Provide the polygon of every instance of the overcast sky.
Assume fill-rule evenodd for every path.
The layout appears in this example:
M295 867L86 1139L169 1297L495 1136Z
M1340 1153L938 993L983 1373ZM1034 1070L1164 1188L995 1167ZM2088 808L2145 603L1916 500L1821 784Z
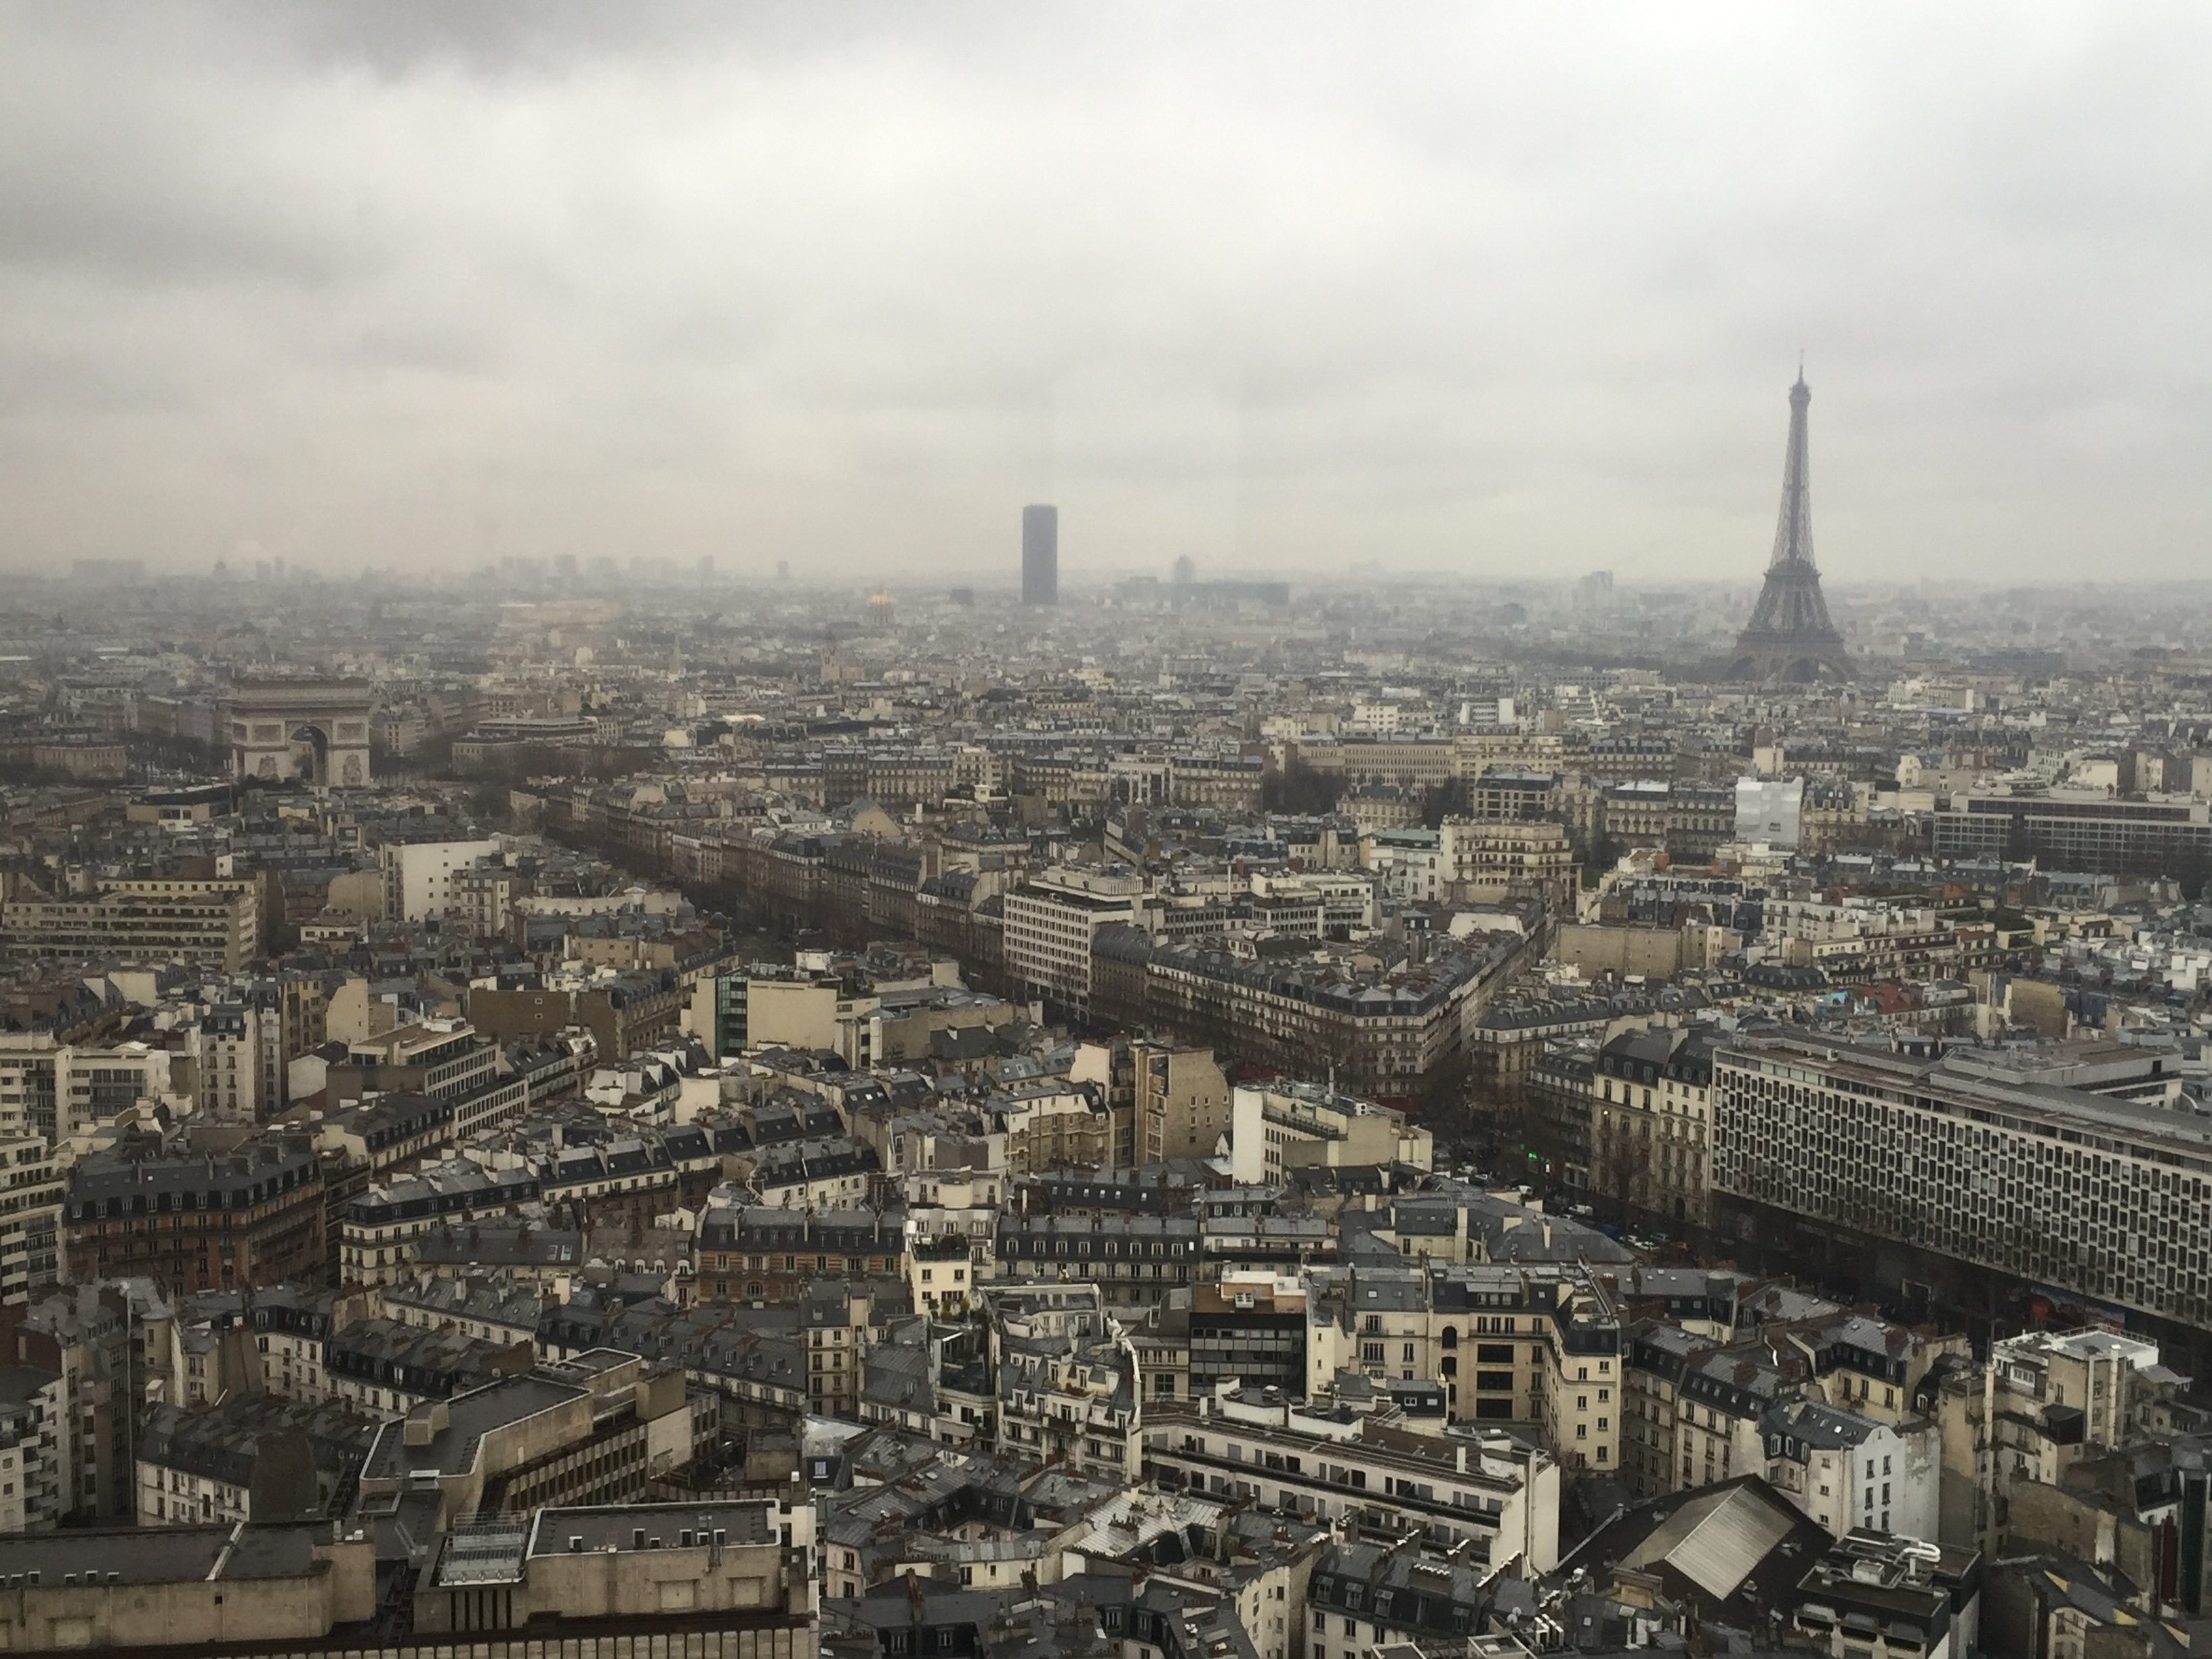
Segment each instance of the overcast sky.
M726 573L1012 580L1023 501L1060 503L1065 578L1120 571L1326 571L1370 558L1392 569L1754 580L1769 551L1797 353L1812 386L1814 512L1821 566L1836 584L1948 572L1995 580L2212 574L2210 11L2198 6L1941 7L895 5L165 7L52 3L0 6L0 563L34 570L99 554L191 570L259 552L337 572L532 553L714 555Z

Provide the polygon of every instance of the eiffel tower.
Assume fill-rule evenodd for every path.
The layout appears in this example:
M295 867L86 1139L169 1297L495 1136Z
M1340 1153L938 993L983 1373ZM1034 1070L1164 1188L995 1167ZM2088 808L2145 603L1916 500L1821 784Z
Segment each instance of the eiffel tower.
M1801 374L1790 391L1790 418L1779 523L1762 592L1747 625L1740 635L1729 678L1790 684L1850 678L1854 672L1842 641L1828 615L1814 556L1809 505L1808 414L1811 392Z

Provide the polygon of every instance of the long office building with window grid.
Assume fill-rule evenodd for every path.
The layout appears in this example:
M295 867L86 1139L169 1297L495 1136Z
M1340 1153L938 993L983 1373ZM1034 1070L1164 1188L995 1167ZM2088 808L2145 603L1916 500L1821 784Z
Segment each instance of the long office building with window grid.
M1939 859L2036 860L2046 868L2075 871L2169 875L2212 866L2212 811L2204 803L2181 799L2118 799L2099 793L2060 791L2014 794L1969 793L1954 797L1948 808L1931 816L1933 848Z
M261 883L253 878L119 880L102 883L95 893L48 898L27 893L0 905L0 946L20 962L118 958L127 963L183 963L238 974L260 951Z
M1808 1224L1891 1241L2034 1288L2046 1288L2201 1332L2212 1328L2212 1123L2142 1089L2179 1062L2146 1050L2128 1079L2103 1078L2099 1091L2060 1083L2064 1059L1957 1052L1936 1060L1839 1042L1785 1037L1739 1040L1715 1056L1713 1182L1718 1193Z

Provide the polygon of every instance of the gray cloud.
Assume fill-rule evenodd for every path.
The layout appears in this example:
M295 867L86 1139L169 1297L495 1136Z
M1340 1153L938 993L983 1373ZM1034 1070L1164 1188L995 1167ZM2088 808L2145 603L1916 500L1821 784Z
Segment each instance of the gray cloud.
M1766 551L1790 375L1808 350L1820 547L1832 579L2199 573L2207 530L2207 126L2197 93L2212 23L2197 9L2023 8L2002 15L1876 7L1824 15L1669 9L675 6L154 8L116 5L0 9L0 486L15 506L0 562L30 569L98 552L199 568L245 540L337 572L364 562L434 568L499 551L711 553L738 572L787 559L829 575L1006 574L1021 501L1058 499L1070 573L1201 562L1323 572L1370 556L1401 568L1747 579Z

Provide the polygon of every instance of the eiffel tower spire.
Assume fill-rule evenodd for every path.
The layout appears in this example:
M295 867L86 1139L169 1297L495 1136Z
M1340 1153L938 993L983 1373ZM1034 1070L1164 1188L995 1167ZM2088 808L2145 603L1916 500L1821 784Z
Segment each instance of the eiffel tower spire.
M1808 414L1810 395L1801 366L1798 379L1789 392L1791 411L1780 514L1770 570L1796 562L1815 569L1810 520L1808 443Z
M1790 416L1781 503L1773 550L1759 601L1739 639L1731 678L1793 684L1851 677L1849 657L1827 612L1814 554L1809 496L1808 411L1811 394L1800 363L1799 374L1789 394Z

